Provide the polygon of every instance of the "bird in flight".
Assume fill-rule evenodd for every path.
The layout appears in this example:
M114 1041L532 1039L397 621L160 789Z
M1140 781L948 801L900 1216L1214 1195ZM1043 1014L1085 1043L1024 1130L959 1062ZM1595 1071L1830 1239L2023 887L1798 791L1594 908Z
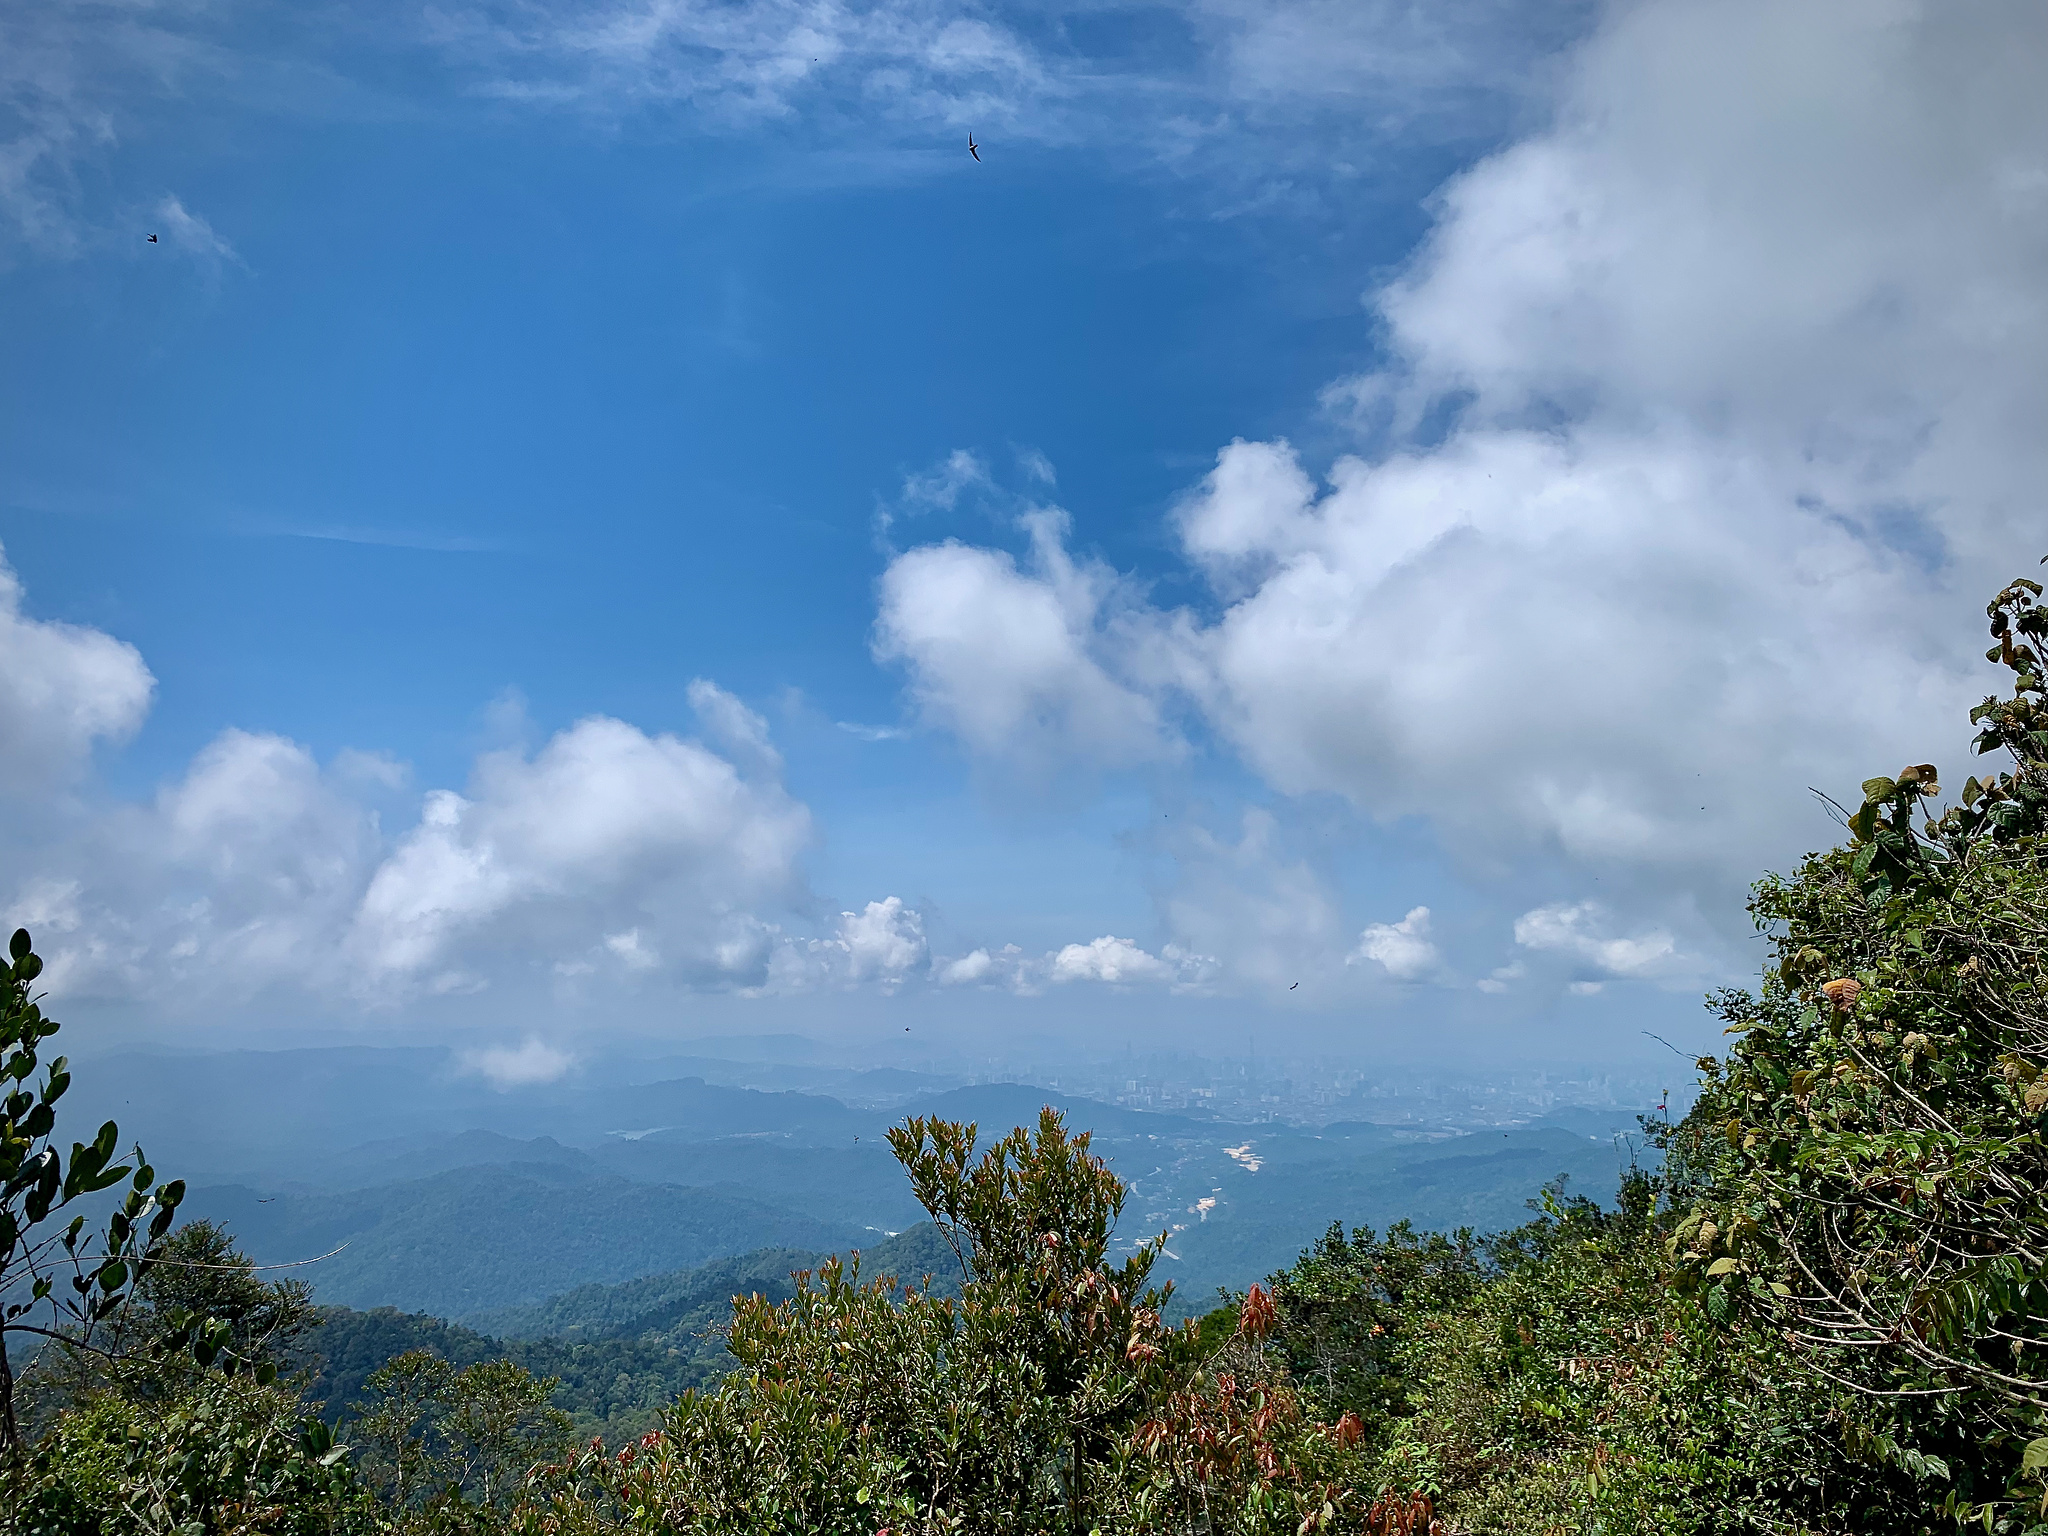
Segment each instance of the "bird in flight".
M1298 988L1300 982L1298 982L1291 984L1289 990L1294 990Z
M970 155L979 163L978 149L970 134L968 144Z
M152 233L147 236L147 243L158 243L158 236Z

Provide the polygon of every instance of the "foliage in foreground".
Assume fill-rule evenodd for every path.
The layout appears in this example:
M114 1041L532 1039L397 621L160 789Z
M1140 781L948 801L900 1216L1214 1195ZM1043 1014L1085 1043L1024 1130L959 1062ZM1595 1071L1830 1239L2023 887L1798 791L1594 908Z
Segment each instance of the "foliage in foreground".
M1993 652L2016 686L1974 711L1982 750L2011 757L1937 814L1932 764L1866 782L1843 844L1757 886L1751 908L1775 953L1758 989L1714 1000L1734 1042L1682 1124L1646 1123L1658 1169L1629 1176L1612 1211L1549 1189L1530 1223L1500 1236L1333 1229L1294 1266L1196 1324L1167 1328L1150 1274L1158 1241L1118 1248L1122 1187L1052 1112L977 1155L975 1127L913 1119L891 1141L959 1270L958 1293L863 1278L857 1261L798 1276L793 1295L736 1297L725 1342L737 1367L715 1387L687 1393L637 1442L572 1450L552 1386L516 1365L404 1354L371 1376L338 1441L277 1363L306 1316L304 1289L260 1281L217 1230L157 1228L176 1191L112 1164L112 1135L81 1145L51 1185L61 1064L7 1101L11 1248L66 1201L131 1178L119 1223L76 1261L84 1283L21 1399L35 1439L8 1459L0 1528L8 1532L484 1531L591 1536L757 1532L851 1536L1058 1532L1683 1536L2048 1531L2048 815L2048 616L2035 583L2016 582L1992 602ZM49 1030L25 991L37 968L23 935L12 956L13 1082L28 1083Z

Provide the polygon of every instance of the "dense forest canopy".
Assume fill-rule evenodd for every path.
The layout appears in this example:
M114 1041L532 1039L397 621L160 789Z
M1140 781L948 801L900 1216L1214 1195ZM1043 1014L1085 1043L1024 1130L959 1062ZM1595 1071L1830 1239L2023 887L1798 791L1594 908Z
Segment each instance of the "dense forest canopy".
M1873 778L1840 810L1844 841L1756 884L1751 909L1773 955L1754 988L1716 994L1727 1054L1700 1059L1701 1095L1682 1120L1644 1122L1660 1156L1626 1176L1611 1206L1550 1187L1522 1227L1492 1234L1335 1226L1286 1270L1177 1326L1153 1268L1165 1236L1117 1246L1127 1189L1056 1111L987 1144L972 1123L913 1117L889 1136L927 1227L914 1274L833 1257L788 1277L732 1266L703 1290L648 1288L644 1328L610 1327L612 1300L587 1299L581 1337L515 1345L393 1314L321 1314L301 1281L266 1278L213 1223L174 1223L182 1194L106 1125L64 1154L58 1126L68 1074L33 989L42 964L16 933L0 990L0 1298L0 1434L6 1482L0 1528L12 1532L890 1533L1186 1532L1825 1533L2048 1530L2048 712L2048 608L2024 578L1990 602L1991 651L2013 683L1971 712L1987 767L1947 799L1932 763ZM673 1402L644 1400L663 1370L696 1372Z

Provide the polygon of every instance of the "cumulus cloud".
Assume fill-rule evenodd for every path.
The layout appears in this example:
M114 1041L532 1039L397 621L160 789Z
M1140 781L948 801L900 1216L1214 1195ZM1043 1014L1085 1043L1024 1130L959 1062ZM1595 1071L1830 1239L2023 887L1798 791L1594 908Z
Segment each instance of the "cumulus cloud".
M202 749L180 778L166 785L146 804L107 808L33 862L43 865L10 904L49 954L51 989L68 996L156 996L167 1006L248 997L276 984L331 986L338 981L338 947L381 848L375 817L352 791L363 763L349 758L324 771L305 747L278 736L229 730Z
M1113 936L1101 936L1086 944L1071 943L1047 957L1043 975L1055 985L1087 980L1115 985L1154 983L1185 987L1198 986L1215 968L1213 957L1193 954L1169 943L1156 957L1132 941Z
M946 986L969 985L984 982L992 976L997 966L996 960L986 948L977 948L964 955L935 967L934 978L939 984Z
M1067 944L1050 958L1049 979L1058 983L1087 980L1115 983L1131 981L1164 979L1168 973L1167 964L1130 941L1112 936L1102 936L1086 944Z
M660 967L692 980L744 979L761 971L771 936L755 910L780 903L795 893L794 861L811 836L809 814L774 781L756 782L699 743L645 732L617 719L592 716L554 737L530 758L514 750L481 757L467 795L438 790L427 797L419 824L399 842L368 883L350 941L370 986L412 981L438 990L466 985L473 959L522 947L558 949L600 944L603 934L642 929L661 938L634 941L633 969L643 948Z
M1153 699L1113 672L1109 661L1124 649L1119 630L1129 597L1106 567L1073 559L1064 548L1065 514L1041 510L1026 517L1032 552L1031 569L1021 570L1009 552L971 547L954 540L911 550L892 559L881 580L874 648L878 660L902 664L910 673L910 692L926 720L949 728L983 756L1029 772L1072 760L1113 767L1172 757L1179 743Z
M1205 991L1221 971L1217 959L1170 942L1155 953L1128 939L1106 934L1086 943L1074 942L1033 957L1012 943L994 951L980 947L962 956L933 965L932 979L942 986L978 985L1004 988L1024 996L1036 995L1049 986L1091 983L1116 987L1162 987L1175 992Z
M1489 995L1500 995L1508 992L1512 984L1526 974L1527 968L1518 961L1494 969L1489 975L1475 983L1478 990Z
M1430 938L1430 909L1424 905L1409 910L1399 922L1371 924L1364 929L1348 963L1367 961L1378 964L1393 978L1404 981L1416 980L1434 970L1439 962L1438 950Z
M391 764L347 753L323 767L304 746L272 735L225 731L147 805L104 807L69 840L36 855L44 870L17 889L11 907L52 940L52 978L69 994L141 996L168 985L197 1000L250 997L277 986L376 1003L477 990L523 970L711 987L759 986L783 933L777 918L803 893L795 862L810 838L810 814L773 779L756 781L701 744L593 716L548 739L533 755L508 750L482 756L466 792L428 790L414 825L391 839L366 797L393 793ZM864 975L895 958L872 931L856 929Z
M867 904L859 911L842 911L832 933L819 939L778 935L764 991L797 992L824 986L849 986L875 981L886 991L894 991L915 974L923 974L930 956L921 914L893 895Z
M574 1057L568 1052L534 1037L529 1037L517 1046L495 1046L464 1052L458 1060L463 1071L482 1077L500 1091L519 1087L538 1086L557 1081L567 1074L574 1065Z
M1573 904L1557 903L1533 909L1517 918L1513 928L1516 943L1528 949L1560 954L1614 977L1651 977L1670 973L1683 963L1673 934L1661 928L1646 928L1630 936L1615 933L1613 914L1594 901Z
M1314 475L1287 442L1232 443L1174 516L1184 555L1211 583L1215 606L1168 613L1130 604L1106 627L1060 606L1051 570L1016 571L993 552L950 546L933 566L1000 572L1008 607L1060 616L1050 654L1078 658L1164 719L1184 699L1268 783L1291 796L1340 795L1377 818L1420 816L1471 859L1563 860L1733 909L1746 878L1820 835L1803 793L1962 748L1961 709L1989 686L1970 633L1984 595L2038 554L2038 486L2048 482L2048 288L2048 95L2037 88L2048 49L2037 11L2018 0L1975 6L1647 2L1613 9L1569 63L1545 124L1443 188L1432 233L1405 271L1373 295L1388 364L1330 392L1370 448ZM1086 755L1088 731L1043 729L1016 699L1010 661L984 644L902 645L916 687L964 705L929 709L978 752L1003 753L1021 736ZM924 586L905 565L884 610L913 609ZM1049 697L1086 697L1086 684L1058 682Z
M406 816L407 771L386 756L343 750L323 766L305 746L274 734L227 729L146 802L112 802L83 775L92 745L133 731L146 712L154 682L135 649L100 631L28 618L19 579L0 563L0 786L17 823L5 899L10 920L32 927L50 960L51 986L66 996L151 997L171 1008L249 999L273 989L374 1002L478 989L516 973L746 989L765 984L772 957L792 944L783 920L808 904L797 862L812 837L809 810L787 794L764 720L703 679L689 693L719 751L603 716L584 719L538 746L483 753L465 790L429 789ZM919 917L893 898L844 917L833 940L852 979L895 980L926 965ZM379 812L395 806L405 829L393 838Z
M0 552L0 721L0 792L17 795L66 783L82 769L95 743L121 740L133 733L147 713L156 682L134 647L95 629L33 618L25 614L23 585Z

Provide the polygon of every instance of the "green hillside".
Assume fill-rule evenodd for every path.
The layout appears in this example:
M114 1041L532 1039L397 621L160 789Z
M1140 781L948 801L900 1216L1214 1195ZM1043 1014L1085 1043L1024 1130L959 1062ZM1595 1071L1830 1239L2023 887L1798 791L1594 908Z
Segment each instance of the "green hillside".
M547 1164L455 1169L423 1179L335 1193L263 1193L242 1185L193 1190L186 1208L189 1216L210 1218L226 1226L258 1264L283 1264L329 1254L299 1271L324 1304L391 1307L454 1318L545 1298L579 1284L669 1271L769 1245L828 1252L853 1245L861 1235L849 1226L831 1224L744 1196L701 1189L635 1183L612 1175Z

